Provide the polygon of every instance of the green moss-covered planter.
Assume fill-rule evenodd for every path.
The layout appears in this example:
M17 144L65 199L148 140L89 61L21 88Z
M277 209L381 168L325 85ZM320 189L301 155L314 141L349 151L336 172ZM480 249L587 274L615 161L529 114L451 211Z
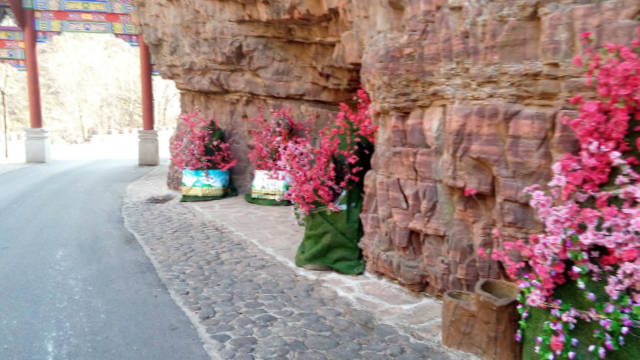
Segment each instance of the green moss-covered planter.
M362 195L359 188L348 191L341 203L343 210L339 212L327 211L315 212L305 218L306 225L303 240L298 249L296 257L296 265L301 267L307 265L325 265L341 273L355 275L363 273L365 268L363 257L358 244L363 232L360 220L360 213L362 206Z
M535 353L534 349L536 346L536 337L543 333L544 323L551 318L550 310L537 308L530 308L527 323L527 327L524 331L523 338L523 360L541 360L541 356ZM590 323L579 320L574 330L568 333L569 338L577 338L579 342L578 346L572 348L576 353L575 360L581 360L600 359L597 353L589 353L588 346L593 343L593 331L600 328L599 324L595 321ZM575 281L571 281L555 289L555 298L563 300L563 303L568 303L573 304L574 308L586 311L594 304L584 297L584 290L578 289ZM625 360L640 359L640 329L636 328L632 328L630 333L625 338L625 344L621 349L614 351L607 351L606 360ZM593 292L598 299L606 298L604 290L604 283L597 283L587 290ZM571 346L568 340L564 346Z

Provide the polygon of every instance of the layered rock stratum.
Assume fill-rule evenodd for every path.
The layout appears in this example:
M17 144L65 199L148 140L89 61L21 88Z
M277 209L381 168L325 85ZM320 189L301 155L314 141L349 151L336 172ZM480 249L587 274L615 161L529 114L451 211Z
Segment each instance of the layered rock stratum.
M587 92L581 70L572 65L572 58L583 50L579 34L591 30L598 45L606 42L629 43L640 23L640 2L636 0L583 1L579 0L279 0L137 0L139 22L162 76L174 80L181 91L183 111L199 107L205 114L216 117L235 137L234 151L241 161L232 174L240 190L247 190L250 179L248 120L263 109L290 107L299 120L313 118L315 128L328 124L340 101L349 101L360 84L370 93L380 129L372 169L366 176L365 205L362 220L366 231L361 243L369 271L393 278L413 289L437 295L449 289L470 289L479 278L503 276L499 264L476 257L479 248L499 246L490 234L498 228L507 240L541 230L521 190L534 183L544 183L550 178L550 164L564 152L576 150L576 141L561 119L576 112L565 100L578 93ZM464 197L464 188L476 188L476 196Z

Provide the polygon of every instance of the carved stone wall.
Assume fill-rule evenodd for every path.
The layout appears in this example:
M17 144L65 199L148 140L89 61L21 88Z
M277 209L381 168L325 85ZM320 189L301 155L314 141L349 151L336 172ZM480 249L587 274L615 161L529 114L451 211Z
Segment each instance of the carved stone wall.
M161 75L174 80L182 92L183 111L190 111L196 106L220 119L224 126L234 131L234 151L241 161L233 173L235 182L245 191L249 181L247 119L255 115L260 107L290 106L299 118L315 117L317 127L327 123L340 101L349 100L360 83L371 95L380 129L372 171L367 174L365 207L362 217L366 235L361 242L369 271L383 274L419 291L439 294L448 289L470 289L479 278L500 277L499 265L476 257L479 247L492 247L491 231L498 228L508 238L517 238L540 229L521 192L524 187L548 180L550 163L561 154L575 149L575 140L559 119L575 114L565 99L586 90L581 73L570 61L581 49L580 32L592 30L598 42L628 42L639 24L640 3L636 0L490 0L225 0L137 0L138 16ZM479 192L471 198L463 195L466 186Z

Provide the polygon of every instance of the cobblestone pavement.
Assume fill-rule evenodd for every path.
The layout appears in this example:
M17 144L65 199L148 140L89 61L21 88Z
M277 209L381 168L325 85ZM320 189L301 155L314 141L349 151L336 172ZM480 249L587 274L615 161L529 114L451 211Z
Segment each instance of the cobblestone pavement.
M410 314L421 306L439 314L440 304L435 300L413 296L397 286L369 275L354 277L330 273L315 273L291 267L285 255L296 249L297 243L285 245L287 236L273 239L275 234L300 231L282 220L263 225L270 217L252 213L241 214L241 203L237 198L203 204L177 202L178 197L164 188L165 170L158 168L130 186L122 211L126 225L135 234L174 298L198 328L206 350L216 359L473 359L471 355L446 350L433 339L411 330L418 320L400 316L403 309ZM238 224L224 224L228 217L245 219ZM277 212L288 211L284 208L262 208ZM255 244L254 237L270 240ZM393 293L402 293L405 298L395 299ZM431 324L431 337L436 335ZM230 211L221 211L218 206Z
M436 344L440 342L441 330L441 302L431 297L410 292L405 288L384 278L366 273L360 276L348 276L333 272L308 271L295 266L294 260L298 245L303 237L304 228L297 225L293 217L291 207L267 207L248 204L242 197L235 197L224 200L192 204L209 221L219 225L230 231L235 238L244 239L289 267L297 273L311 280L319 280L336 291L340 295L350 300L354 307L374 312L378 320L398 327L404 333L418 340Z

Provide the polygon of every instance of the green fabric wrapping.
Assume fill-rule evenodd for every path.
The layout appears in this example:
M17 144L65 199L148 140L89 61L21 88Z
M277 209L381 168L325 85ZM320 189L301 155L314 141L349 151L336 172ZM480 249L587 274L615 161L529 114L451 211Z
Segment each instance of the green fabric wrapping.
M522 360L541 360L540 355L535 353L534 349L536 345L536 337L543 332L544 322L550 319L551 315L549 310L537 308L530 308L530 314L527 320L527 327L524 331L523 338L523 355ZM594 330L601 327L595 322L589 323L579 320L574 330L569 332L569 338L577 338L580 344L574 348L576 353L575 359L586 360L599 359L597 352L593 353L588 352L587 347L596 339L592 336ZM623 360L640 359L640 329L632 327L630 332L625 338L625 345L618 350L614 351L607 351L606 360ZM563 300L563 303L570 303L577 309L586 311L594 304L584 298L585 291L578 289L575 281L571 281L555 289L555 298ZM585 290L595 293L597 299L603 299L607 298L604 288L605 282L594 284ZM568 340L564 346L571 346Z
M253 198L250 193L246 194L245 195L245 200L251 204L269 206L290 206L292 202L285 200L278 201L271 199L267 199Z
M218 200L230 197L237 196L238 192L233 184L230 184L227 189L226 194L219 196L195 196L183 195L180 202L194 202L207 201Z
M345 274L356 275L363 273L365 268L363 257L358 244L363 232L360 220L360 213L362 206L362 196L360 188L356 187L347 192L341 204L346 205L346 209L340 212L325 211L317 212L305 217L305 233L296 255L296 265L301 267L305 265L325 265L337 271Z

